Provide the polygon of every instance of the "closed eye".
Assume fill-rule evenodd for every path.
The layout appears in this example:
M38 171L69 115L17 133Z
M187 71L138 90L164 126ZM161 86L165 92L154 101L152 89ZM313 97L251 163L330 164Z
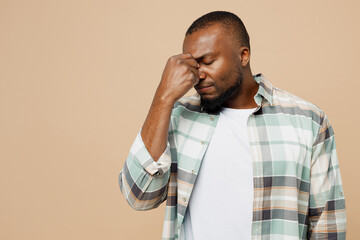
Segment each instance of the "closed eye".
M213 63L215 60L208 62L204 62L205 65L209 65Z

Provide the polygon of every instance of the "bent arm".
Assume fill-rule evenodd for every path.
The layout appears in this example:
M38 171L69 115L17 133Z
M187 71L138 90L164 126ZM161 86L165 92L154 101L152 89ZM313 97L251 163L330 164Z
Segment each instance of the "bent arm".
M171 160L170 145L168 140L171 127L171 113L175 102L179 99L195 85L199 82L198 71L199 65L191 54L180 54L170 58L165 66L160 83L156 91L153 101L146 119L141 130L132 146L124 167L119 176L119 183L121 190L129 204L136 210L145 210L154 208L158 206L166 199L168 186L170 175Z

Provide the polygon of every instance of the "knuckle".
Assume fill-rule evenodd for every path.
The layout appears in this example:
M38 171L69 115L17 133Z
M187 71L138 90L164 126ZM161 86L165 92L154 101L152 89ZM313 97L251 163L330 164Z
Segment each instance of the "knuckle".
M184 64L181 66L181 70L182 68L183 73L187 74L190 70L189 67Z
M189 65L185 65L184 63L184 69L187 71L191 71L191 67Z
M174 62L176 60L176 56L172 56L167 60L170 62Z

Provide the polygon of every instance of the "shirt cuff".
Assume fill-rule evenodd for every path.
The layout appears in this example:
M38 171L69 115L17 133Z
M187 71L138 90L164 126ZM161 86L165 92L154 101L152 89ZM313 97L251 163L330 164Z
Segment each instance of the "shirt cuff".
M149 174L157 176L161 176L170 169L171 163L171 158L170 145L168 141L167 144L166 148L159 158L158 161L154 161L150 154L146 148L141 136L141 130L140 130L136 137L135 141L130 150L130 151L134 157L135 161L139 161L138 162Z

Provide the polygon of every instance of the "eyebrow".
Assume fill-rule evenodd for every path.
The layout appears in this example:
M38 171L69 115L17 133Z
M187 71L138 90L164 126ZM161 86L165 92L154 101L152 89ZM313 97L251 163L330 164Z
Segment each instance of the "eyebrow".
M210 55L214 55L214 52L208 52L199 57L195 58L196 61L199 61L206 57Z

